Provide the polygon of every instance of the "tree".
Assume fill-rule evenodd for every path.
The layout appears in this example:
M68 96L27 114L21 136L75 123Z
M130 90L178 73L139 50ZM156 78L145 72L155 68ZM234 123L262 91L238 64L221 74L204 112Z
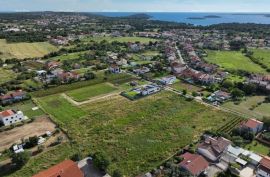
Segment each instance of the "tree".
M84 74L84 77L86 80L90 80L95 78L97 76L93 73L94 72L88 71Z
M103 171L106 171L108 167L110 164L110 162L106 155L102 152L98 152L94 154L93 159L93 163L95 167Z
M244 84L243 89L244 92L248 95L249 95L253 94L256 90L256 85L254 84Z
M234 87L234 83L230 80L225 80L222 84L223 87L228 89Z
M16 154L15 152L12 156L12 163L16 164L17 167L21 167L27 163L30 158L30 153L26 151L19 153Z
M183 95L186 95L187 94L187 90L185 89L182 91Z
M116 170L114 170L112 177L123 177L122 172L118 169Z
M233 98L240 98L244 96L244 92L241 90L237 88L236 88L234 89L233 89L231 93Z

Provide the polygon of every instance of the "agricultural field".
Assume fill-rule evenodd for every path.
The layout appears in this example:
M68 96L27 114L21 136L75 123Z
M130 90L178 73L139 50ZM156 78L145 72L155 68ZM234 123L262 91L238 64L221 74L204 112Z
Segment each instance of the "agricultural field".
M60 126L66 130L68 130L68 134L77 146L73 147L70 153L70 145L65 144L34 158L20 170L16 172L13 176L31 176L34 172L47 167L58 162L62 159L67 158L79 150L85 155L102 150L111 160L111 164L109 167L109 173L116 169L122 169L123 173L129 176L134 176L146 172L159 165L164 160L176 152L180 148L197 140L205 130L214 130L236 118L230 114L221 112L204 106L193 101L189 102L185 101L185 99L167 91L164 91L157 94L146 97L137 101L131 101L119 95L112 98L105 99L78 107L73 106L60 96L61 94L44 97L37 99L39 103L47 113L51 115L56 122L61 122ZM29 170L35 166L34 171ZM54 153L57 149L59 153Z
M117 41L120 42L134 42L149 43L150 41L154 42L159 40L155 39L142 37L110 37L106 36L104 37L88 37L84 39L83 38L83 42L88 42L92 40L96 42L100 42L104 40L108 41L109 42Z
M219 65L221 68L234 71L241 70L254 73L266 73L266 71L258 65L254 63L248 58L243 55L239 50L239 52L233 51L216 51L208 50L207 53L208 53L208 57L205 58L205 60L211 63Z
M0 58L5 59L15 58L20 59L29 58L42 57L47 54L54 51L57 51L57 48L54 46L46 42L26 43L7 43L6 40L1 39L0 42Z
M236 105L232 102L228 102L222 105L223 106L226 108L228 108L250 116L251 117L256 117L257 119L261 119L265 116L269 116L270 112L270 104L268 103L263 103L259 105L257 104L262 102L265 100L265 96L251 96L253 97L248 97L243 101L240 104ZM254 109L253 110L250 108L254 107Z
M0 84L1 84L14 79L16 78L16 73L14 73L11 69L7 69L2 67L0 67Z
M101 84L94 85L92 86L84 87L74 90L66 92L66 94L72 98L74 100L78 102L86 101L87 100L93 97L94 97L110 93L119 89L117 88L111 84L107 83L103 83Z
M263 63L269 67L270 67L270 50L264 49L254 49L251 51L255 52L253 54L254 57L260 59L262 62Z

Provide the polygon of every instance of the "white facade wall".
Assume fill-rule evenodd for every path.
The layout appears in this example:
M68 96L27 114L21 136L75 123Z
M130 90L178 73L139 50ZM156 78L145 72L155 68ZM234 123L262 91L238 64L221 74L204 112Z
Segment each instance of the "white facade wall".
M10 116L4 117L3 117L0 119L5 126L6 126L19 122L24 120L24 114L20 111L18 111L18 112Z

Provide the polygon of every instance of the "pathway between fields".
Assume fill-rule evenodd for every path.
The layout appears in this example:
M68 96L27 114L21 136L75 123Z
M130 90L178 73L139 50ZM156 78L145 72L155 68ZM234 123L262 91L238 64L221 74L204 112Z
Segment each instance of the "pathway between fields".
M115 92L113 93L112 93L100 96L94 97L88 100L80 102L78 102L74 100L70 97L64 93L61 94L61 96L67 100L67 101L76 106L80 106L86 104L87 104L98 101L104 99L111 98L119 95L122 92Z

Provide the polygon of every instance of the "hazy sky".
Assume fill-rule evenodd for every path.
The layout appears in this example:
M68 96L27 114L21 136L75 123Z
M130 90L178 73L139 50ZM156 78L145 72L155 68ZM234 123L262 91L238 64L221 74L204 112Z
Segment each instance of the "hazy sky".
M0 0L0 11L77 11L94 12L108 11L115 12L113 11L134 12L270 12L270 0Z

